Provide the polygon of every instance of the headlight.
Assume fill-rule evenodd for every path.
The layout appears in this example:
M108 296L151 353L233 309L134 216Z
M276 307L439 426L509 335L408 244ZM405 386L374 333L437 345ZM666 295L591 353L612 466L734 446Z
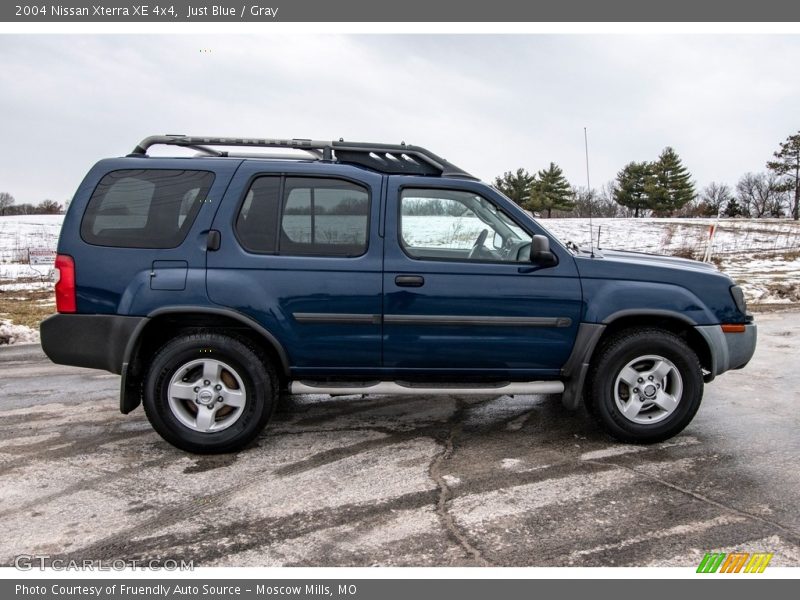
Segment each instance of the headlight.
M743 291L741 287L737 285L735 285L730 288L730 291L736 306L742 314L747 314L746 303Z

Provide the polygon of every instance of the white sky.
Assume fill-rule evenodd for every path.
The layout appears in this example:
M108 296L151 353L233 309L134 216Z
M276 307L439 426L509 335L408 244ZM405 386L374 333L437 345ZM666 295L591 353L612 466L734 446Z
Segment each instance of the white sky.
M780 141L800 128L800 78L797 74L800 36L794 35L459 35L217 35L0 36L0 191L12 192L18 203L68 199L95 160L128 153L142 137L156 133L261 137L294 137L412 143L426 147L485 180L521 166L534 172L554 160L574 185L585 185L583 127L588 126L592 182L596 187L613 178L628 161L654 159L665 145L673 145L701 187L713 179L733 184L746 171L761 171Z

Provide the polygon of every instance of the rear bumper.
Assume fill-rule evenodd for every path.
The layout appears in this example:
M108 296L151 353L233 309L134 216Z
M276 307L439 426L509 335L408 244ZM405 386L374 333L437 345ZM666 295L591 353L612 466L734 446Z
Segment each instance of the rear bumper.
M711 351L711 375L709 380L716 376L729 370L740 369L747 365L755 351L757 340L757 326L751 323L746 325L743 333L726 333L722 331L721 325L705 326L697 326L696 330L701 334L708 344Z
M40 328L42 347L45 353L54 363L65 365L100 369L118 374L122 372L128 344L137 328L145 321L145 317L109 315L56 314L44 320Z

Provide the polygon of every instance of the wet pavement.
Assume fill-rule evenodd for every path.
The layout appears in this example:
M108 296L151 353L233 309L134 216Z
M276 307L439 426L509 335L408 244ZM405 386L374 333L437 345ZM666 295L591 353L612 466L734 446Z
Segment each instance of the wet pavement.
M800 366L800 312L759 314L759 348L748 368L723 375L708 386L696 419L680 436L653 446L620 445L601 432L583 411L573 414L563 409L557 397L534 396L467 398L347 397L295 396L290 413L277 415L254 447L234 455L200 458L172 448L152 431L141 409L125 417L118 412L118 377L101 372L52 365L35 346L0 348L0 564L10 565L17 554L42 554L73 559L194 559L195 566L476 565L513 566L696 566L706 551L773 551L772 565L800 566L800 435Z

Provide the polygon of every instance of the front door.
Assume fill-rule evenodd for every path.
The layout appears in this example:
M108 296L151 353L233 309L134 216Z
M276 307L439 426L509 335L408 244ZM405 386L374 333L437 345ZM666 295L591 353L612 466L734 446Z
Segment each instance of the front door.
M477 183L467 182L454 185L423 178L393 178L388 189L384 274L384 367L400 379L404 373L425 374L435 377L527 379L557 377L572 348L580 318L582 290L571 254L553 240L550 244L560 263L550 268L538 268L529 261L532 234L543 233L530 218L526 222L508 200Z

